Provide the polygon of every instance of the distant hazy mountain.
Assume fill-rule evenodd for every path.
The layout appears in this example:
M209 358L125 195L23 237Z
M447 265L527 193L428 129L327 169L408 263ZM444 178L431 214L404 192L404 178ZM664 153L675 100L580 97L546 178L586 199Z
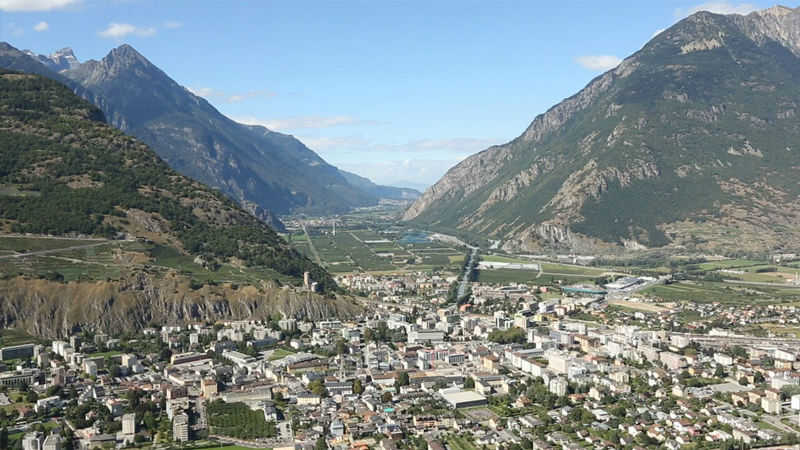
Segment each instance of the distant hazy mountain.
M584 89L537 117L523 134L507 144L489 148L459 163L407 210L403 218L426 226L503 239L506 247L529 250L556 245L586 251L625 244L630 247L671 245L734 252L800 246L800 124L797 113L800 102L800 11L781 6L744 16L698 12L662 32L617 67L594 79Z
M0 48L0 66L44 75L86 89L83 96L102 108L110 124L144 141L177 171L219 189L267 221L273 220L270 211L279 214L298 212L317 214L346 212L353 207L375 204L378 199L352 186L339 174L338 169L330 165L295 138L259 127L246 126L235 122L224 116L206 101L178 84L130 46L123 45L113 50L100 61L91 60L76 66L71 50L65 49L48 56L38 55L33 57L5 44Z
M371 194L376 197L397 200L414 200L420 197L421 192L415 189L395 187L376 184L367 178L356 174L339 169L340 174L353 186Z

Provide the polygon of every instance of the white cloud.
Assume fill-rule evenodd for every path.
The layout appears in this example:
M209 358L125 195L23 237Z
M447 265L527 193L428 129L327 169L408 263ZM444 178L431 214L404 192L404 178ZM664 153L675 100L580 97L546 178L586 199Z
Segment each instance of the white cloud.
M366 161L358 163L339 163L334 165L340 168L368 178L376 183L385 185L392 184L402 181L416 183L429 186L438 181L444 174L448 170L459 161L452 159L406 159L401 161L373 162Z
M154 27L141 27L126 23L110 23L106 29L99 32L98 35L105 38L120 39L130 35L136 35L141 37L145 37L155 35L157 31Z
M323 152L349 150L367 147L373 142L359 135L352 135L354 136L336 137L298 137L308 147L316 151Z
M674 18L678 20L686 17L700 11L706 11L714 13L727 15L730 14L735 14L746 15L759 9L761 9L755 5L747 3L734 4L726 1L717 1L713 0L702 4L687 8L679 8L674 11Z
M212 98L219 98L224 97L224 92L208 87L191 88L191 87L187 89L193 93L193 94L207 99Z
M178 28L182 26L182 23L174 21L164 21L163 24L166 28Z
M34 25L33 29L36 31L40 32L49 29L49 25L46 21L42 21Z
M606 71L615 67L621 63L622 59L613 55L585 55L574 58L574 61L583 67L590 70L597 71Z
M0 0L0 10L7 11L46 11L60 9L81 3L84 0Z
M664 31L666 30L662 28L657 30L652 34L651 38L653 38L655 37Z
M344 151L357 152L362 152L370 154L381 153L385 155L402 155L424 153L429 155L436 154L448 159L453 158L461 159L496 144L503 142L503 139L477 138L467 138L463 137L451 138L414 140L398 143L382 143L357 135L338 137L326 137L299 135L298 138L310 148L316 151L330 153L339 153Z
M6 25L5 30L11 34L12 36L17 37L21 36L25 34L25 29L15 24L15 23L11 22Z
M277 94L271 91L265 90L252 90L247 92L239 94L233 94L228 96L227 99L228 102L234 103L242 101L253 98L261 97L272 98L276 96Z
M265 98L272 98L276 96L276 93L268 90L253 90L242 93L226 93L222 91L208 87L198 87L196 88L187 88L195 95L208 99L221 101L229 103L235 103L254 98L262 97Z
M330 117L318 116L306 116L302 117L294 117L279 119L261 119L253 117L248 117L232 118L238 122L253 125L261 125L275 131L285 131L303 129L310 129L325 128L348 125L372 125L380 123L375 121L363 121L347 116L334 116Z

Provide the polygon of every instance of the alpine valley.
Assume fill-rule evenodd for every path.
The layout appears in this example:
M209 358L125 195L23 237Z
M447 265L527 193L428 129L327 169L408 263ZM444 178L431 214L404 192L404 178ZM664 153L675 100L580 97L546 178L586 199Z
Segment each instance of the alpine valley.
M615 68L591 81L584 89L535 118L525 132L507 144L488 148L455 166L404 213L404 221L469 236L480 236L500 240L506 250L534 251L553 246L581 252L609 251L623 246L633 248L669 246L676 249L700 249L727 252L771 250L794 246L800 236L800 146L800 126L796 115L800 98L800 11L780 6L742 16L698 12L659 34Z

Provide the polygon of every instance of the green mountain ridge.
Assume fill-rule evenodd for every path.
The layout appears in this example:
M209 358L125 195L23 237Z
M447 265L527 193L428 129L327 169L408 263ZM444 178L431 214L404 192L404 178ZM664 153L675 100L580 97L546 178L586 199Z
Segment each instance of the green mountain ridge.
M800 129L795 115L800 97L800 38L800 12L778 7L745 16L722 16L701 11L658 35L617 67L593 80L586 88L539 116L519 138L476 154L454 167L405 212L403 219L431 228L503 240L505 248L525 251L559 247L591 253L625 246L632 248L670 246L693 249L713 249L728 252L790 248L800 235L800 185L800 149L797 145Z
M298 254L268 227L217 192L173 171L153 152L143 144L106 125L101 111L78 98L64 86L39 76L0 71L0 137L4 149L0 157L0 184L8 191L32 192L37 195L0 195L0 217L5 231L41 234L145 237L201 257L208 262L225 263L234 258L248 265L262 266L299 279L308 270L326 289L336 289L335 284L326 272Z

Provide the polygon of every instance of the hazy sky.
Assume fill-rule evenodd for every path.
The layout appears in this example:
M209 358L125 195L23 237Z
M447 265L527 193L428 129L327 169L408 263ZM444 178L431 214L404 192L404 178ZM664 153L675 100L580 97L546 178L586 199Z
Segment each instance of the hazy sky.
M404 1L114 0L0 0L0 38L16 47L46 54L69 45L81 61L102 58L114 47L127 42L182 85L203 96L225 114L241 122L262 124L273 130L293 134L334 165L384 183L407 180L427 185L435 182L451 166L472 153L509 141L523 132L535 116L584 87L589 81L643 46L656 33L698 9L724 13L747 13L773 4L757 0L740 3L666 0L508 1Z

